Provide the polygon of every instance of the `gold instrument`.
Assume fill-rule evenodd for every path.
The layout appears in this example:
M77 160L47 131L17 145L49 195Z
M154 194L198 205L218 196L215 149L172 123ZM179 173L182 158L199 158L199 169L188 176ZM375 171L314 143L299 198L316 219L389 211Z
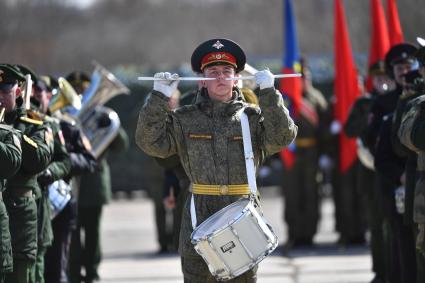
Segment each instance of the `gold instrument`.
M59 88L58 92L50 101L48 106L50 113L54 113L54 112L63 108L66 106L70 105L79 111L81 108L81 100L80 98L70 83L63 77L59 77L58 80Z
M82 98L81 109L72 109L68 112L71 116L79 121L85 134L91 143L93 155L97 158L103 153L117 135L121 124L117 113L111 109L103 106L107 102L114 97L121 94L130 94L130 90L123 84L110 72L102 66L96 63L95 68L92 74L90 86L84 93Z
M5 108L3 107L0 107L1 111L0 109L0 123L3 123L5 114ZM1 102L0 105L1 106Z

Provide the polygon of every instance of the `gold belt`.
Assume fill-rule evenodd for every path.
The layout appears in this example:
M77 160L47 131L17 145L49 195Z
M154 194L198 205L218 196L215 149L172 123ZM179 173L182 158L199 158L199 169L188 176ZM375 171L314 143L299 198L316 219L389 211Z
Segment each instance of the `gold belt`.
M299 147L308 147L312 146L316 144L316 139L314 138L297 138L295 141L296 146Z
M229 185L212 185L196 184L192 184L192 193L194 194L211 195L249 195L250 193L250 189L248 185L249 184Z

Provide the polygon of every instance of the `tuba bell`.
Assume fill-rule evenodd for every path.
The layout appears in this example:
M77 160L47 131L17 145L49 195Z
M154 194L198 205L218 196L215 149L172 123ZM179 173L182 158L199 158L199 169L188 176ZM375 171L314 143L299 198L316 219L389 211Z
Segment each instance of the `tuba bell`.
M131 91L123 84L110 72L101 65L96 63L95 68L92 74L90 84L86 91L84 91L81 103L81 109L70 109L69 114L80 122L83 130L90 142L92 147L92 152L96 159L101 155L117 135L121 124L117 113L113 110L103 105L114 97L122 94L129 95Z
M81 109L81 100L76 92L69 82L64 78L59 76L58 81L59 89L57 94L51 99L48 106L50 113L54 113L54 112L63 108L66 106L70 105L76 109L78 110Z

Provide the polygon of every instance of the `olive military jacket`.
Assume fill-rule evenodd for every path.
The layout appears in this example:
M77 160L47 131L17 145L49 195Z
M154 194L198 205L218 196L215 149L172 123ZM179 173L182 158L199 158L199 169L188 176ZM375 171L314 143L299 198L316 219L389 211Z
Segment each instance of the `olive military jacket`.
M166 158L175 154L179 155L183 166L192 183L217 185L236 184L247 184L247 179L240 122L237 113L243 106L249 118L256 168L264 158L279 151L292 142L298 130L284 105L281 94L273 88L259 90L259 107L255 107L244 102L239 90L235 89L232 100L228 102L212 101L205 90L200 93L195 104L181 107L171 113L168 109L167 97L159 92L153 91L148 98L140 113L136 131L136 144L149 155L162 158Z
M0 181L0 193L5 189L5 180L13 176L18 170L20 168L22 155L21 142L20 134L18 132L8 125L0 124Z
M22 164L17 174L8 180L7 186L8 192L13 194L13 190L31 189L35 193L37 193L39 189L37 182L37 174L44 170L49 164L52 158L53 146L53 136L51 128L49 127L41 121L30 119L25 116L25 111L22 107L6 115L6 122L9 124L13 124L14 128L22 132L23 133L22 144Z
M0 124L0 193L5 189L5 179L9 178L15 174L20 167L21 163L22 154L20 137L14 129L8 125ZM9 227L9 219L5 205L1 199L0 202L0 274L2 273L11 272L13 268L13 263L11 241Z
M247 180L240 118L237 113L243 106L249 119L252 145L254 153L254 163L259 166L266 156L276 153L292 142L296 135L297 128L284 105L281 94L273 88L259 90L259 107L250 105L245 102L238 89L234 91L232 100L228 102L212 101L204 88L198 95L197 100L194 104L181 107L171 113L168 109L167 98L162 93L153 91L148 98L139 115L139 119L136 131L136 144L149 155L164 158L178 153L183 167L191 183L217 185L246 184ZM237 200L240 196L228 196L194 195L197 224L201 223L215 212ZM185 208L183 212L180 238L179 251L183 257L190 257L197 256L190 239L190 235L193 230L191 221L190 208L190 201L186 201Z

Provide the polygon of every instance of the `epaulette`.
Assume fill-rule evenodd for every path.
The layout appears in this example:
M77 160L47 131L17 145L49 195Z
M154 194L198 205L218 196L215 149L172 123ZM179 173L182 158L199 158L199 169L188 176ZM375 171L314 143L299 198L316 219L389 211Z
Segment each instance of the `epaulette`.
M23 135L23 140L28 144L34 147L34 148L38 148L38 147L37 143L32 140L32 139L25 135Z
M30 118L23 116L22 115L19 119L24 122L26 122L32 124L39 125L43 125L43 121Z

